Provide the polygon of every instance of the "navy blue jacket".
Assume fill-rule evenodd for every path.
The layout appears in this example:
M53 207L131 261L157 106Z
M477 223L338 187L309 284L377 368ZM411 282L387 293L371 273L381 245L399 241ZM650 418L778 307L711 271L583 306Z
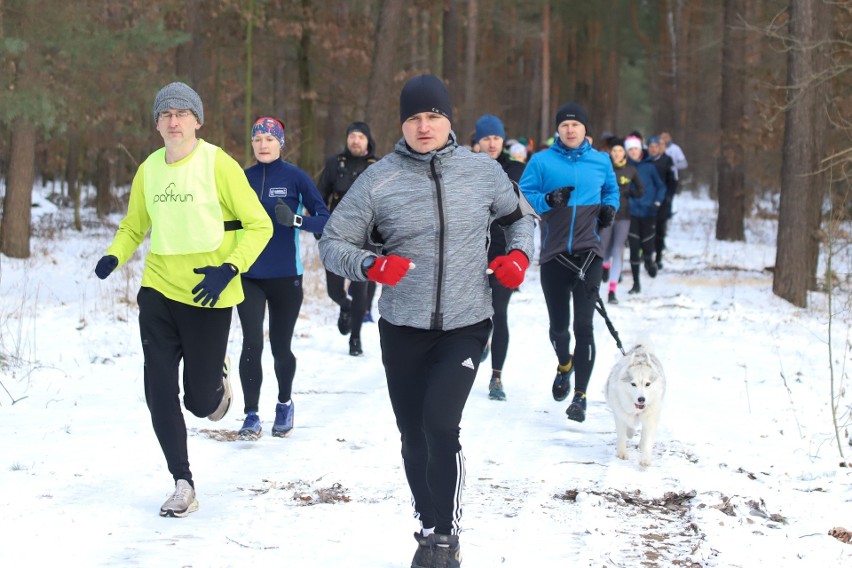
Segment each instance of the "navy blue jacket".
M628 158L628 163L636 167L644 188L644 195L641 197L629 197L629 203L630 215L633 217L643 218L648 217L656 217L659 205L655 205L663 202L666 196L666 187L659 175L652 158L646 157L638 162L632 160Z
M311 178L302 170L280 159L268 164L258 163L245 170L246 176L251 186L256 192L261 203L273 221L273 235L266 247L248 271L242 275L247 278L264 279L290 277L303 274L304 270L301 259L299 237L301 230L316 234L321 234L329 217L329 212ZM304 217L301 228L290 228L276 222L275 207L280 198L297 214L302 215L305 209L310 213L310 217Z

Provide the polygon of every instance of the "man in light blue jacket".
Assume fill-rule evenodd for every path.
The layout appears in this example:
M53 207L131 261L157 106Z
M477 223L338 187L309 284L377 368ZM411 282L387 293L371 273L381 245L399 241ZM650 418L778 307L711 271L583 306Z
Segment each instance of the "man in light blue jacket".
M520 188L541 217L541 283L548 310L550 339L557 356L557 372L552 389L554 400L565 401L571 389L571 375L576 371L576 381L573 400L566 411L569 419L580 422L585 420L587 386L594 366L595 352L593 320L602 272L602 247L598 229L611 225L620 202L619 190L609 155L592 148L586 138L588 134L588 116L584 108L575 103L566 103L557 110L555 123L559 135L550 148L533 155L520 180ZM575 314L573 328L576 342L574 354L570 350L571 301Z

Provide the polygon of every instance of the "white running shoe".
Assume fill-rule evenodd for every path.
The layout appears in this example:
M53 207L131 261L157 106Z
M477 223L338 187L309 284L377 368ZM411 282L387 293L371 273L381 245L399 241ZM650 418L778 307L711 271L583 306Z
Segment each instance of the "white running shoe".
M184 517L193 512L198 510L199 504L196 498L194 489L187 480L179 479L175 485L175 491L160 508L160 516L167 517Z
M224 361L223 374L223 395L219 405L214 412L209 415L208 419L215 422L221 420L227 413L231 404L232 398L232 392L230 382L230 360L228 356L226 356Z

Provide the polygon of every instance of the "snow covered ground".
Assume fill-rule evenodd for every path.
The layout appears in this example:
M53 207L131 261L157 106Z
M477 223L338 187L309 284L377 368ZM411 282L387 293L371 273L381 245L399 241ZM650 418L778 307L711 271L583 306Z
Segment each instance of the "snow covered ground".
M486 398L490 365L483 364L461 424L467 466L462 551L465 568L595 566L811 567L852 565L852 546L828 535L834 527L852 528L852 471L844 466L834 436L831 408L831 367L837 393L849 381L851 312L848 287L836 290L830 319L825 294L811 294L809 309L798 309L771 294L775 225L771 220L748 219L748 243L714 241L715 204L707 198L682 195L676 199L666 267L654 281L644 275L642 295L628 296L629 273L619 291L620 305L606 307L626 347L650 339L667 372L668 390L652 466L640 468L634 444L628 462L616 459L614 422L601 393L610 367L620 355L601 318L596 318L597 363L590 388L588 419L584 424L571 423L549 393L555 366L536 264L510 306L511 344L503 379L509 400L499 403ZM102 283L92 270L111 239L119 215L102 225L86 210L87 227L81 234L70 228L71 212L57 208L36 193L36 231L29 260L0 258L0 536L2 565L229 567L233 566L408 567L416 545L410 534L417 529L401 464L398 435L386 392L375 324L363 327L364 357L348 357L347 340L336 331L336 307L326 298L313 238L303 239L309 272L305 277L307 297L296 330L295 431L288 440L269 437L276 395L269 349L264 352L266 375L260 410L266 435L256 442L221 441L241 425L242 393L234 376L235 402L228 417L216 424L187 414L190 456L200 503L199 511L184 519L160 519L157 509L173 489L145 407L135 297L141 272L141 256ZM838 398L844 456L852 454L846 435L850 405L849 395ZM235 311L229 354L238 359L242 331Z

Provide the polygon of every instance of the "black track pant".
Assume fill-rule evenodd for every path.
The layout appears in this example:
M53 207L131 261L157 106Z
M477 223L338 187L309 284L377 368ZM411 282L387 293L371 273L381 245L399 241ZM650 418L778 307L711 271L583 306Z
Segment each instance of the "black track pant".
M303 299L302 275L284 278L260 279L242 278L245 300L237 307L243 331L243 342L239 365L240 377L244 398L244 412L257 412L263 375L261 357L264 345L264 320L267 304L269 312L269 340L274 363L274 369L278 384L278 402L290 401L296 366L296 358L291 349L292 337Z
M452 331L433 331L393 325L380 318L379 323L383 363L386 373L389 396L401 436L404 469L414 499L415 515L426 528L435 527L436 532L442 534L458 534L461 515L461 496L465 475L464 459L459 439L462 413L473 383L491 328L490 320Z
M673 196L667 196L658 210L657 215L655 233L655 248L658 260L662 258L662 254L665 249L665 239L667 235L667 226L672 214L672 204Z
M494 312L493 319L493 329L491 341L491 353L492 369L501 371L506 359L509 341L508 313L508 305L512 295L513 290L507 288L500 284L492 274L489 278L492 295L492 305Z
M349 291L352 299L347 298L346 279L330 271L326 271L327 290L328 296L344 310L350 312L351 330L351 337L359 339L364 316L368 310L369 303L373 298L368 296L369 282L351 282ZM372 291L375 293L375 286Z
M549 336L560 366L567 364L571 353L570 345L571 306L573 302L574 314L573 330L575 335L574 364L575 389L585 393L593 370L596 354L593 326L595 304L602 275L602 259L596 256L587 269L584 281L580 280L577 271L561 263L555 258L543 263L540 268L540 278L549 316ZM582 266L583 259L578 257L569 257L576 266Z
M144 382L146 401L151 414L153 427L167 462L168 468L175 480L184 479L193 483L188 459L186 426L180 403L179 363L183 360L183 399L186 409L199 417L206 417L216 410L223 397L223 364L226 353L232 313L232 308L202 308L170 300L152 288L142 287L137 296L140 332L144 357Z

